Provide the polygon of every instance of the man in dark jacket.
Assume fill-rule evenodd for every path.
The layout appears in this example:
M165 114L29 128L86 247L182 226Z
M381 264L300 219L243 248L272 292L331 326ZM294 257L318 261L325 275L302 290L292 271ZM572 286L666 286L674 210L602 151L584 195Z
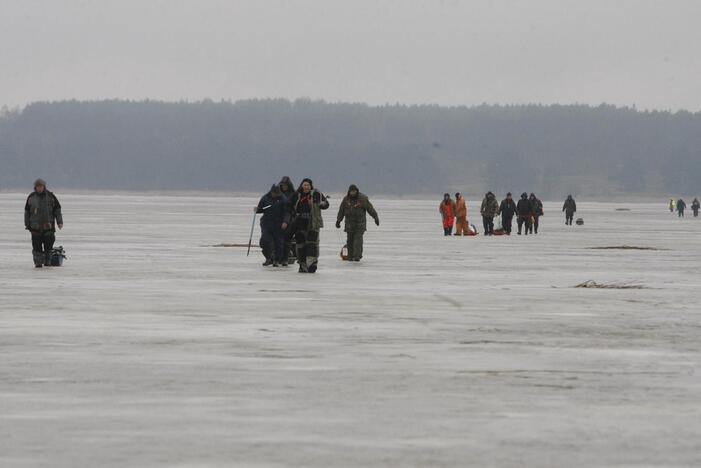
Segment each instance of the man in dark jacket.
M366 214L369 214L374 220L376 225L379 226L379 217L373 206L366 195L361 193L356 185L351 185L339 208L336 225L337 229L341 227L341 223L345 218L345 231L347 235L348 261L360 261L363 255L363 235L367 229Z
M282 193L279 186L273 185L270 191L262 197L259 203L255 209L257 213L263 213L260 223L261 229L260 245L266 260L262 266L287 266L287 257L284 250L284 234L289 225L290 217L290 212L288 200Z
M701 203L699 202L698 198L695 198L692 203L691 207L693 211L694 215L694 217L698 217L699 211L701 207Z
M539 222L539 218L544 214L542 202L538 199L534 193L531 193L529 199L532 209L532 223L530 229L532 233L538 234Z
M484 235L493 235L494 225L494 218L499 212L499 205L494 194L490 191L485 196L482 202L480 211L483 218Z
M282 193L287 199L289 207L290 219L287 228L284 233L284 263L290 263L290 257L296 258L296 246L294 245L295 227L295 215L294 208L296 201L297 192L289 176L284 176L279 183L280 189Z
M530 229L531 221L533 210L531 203L528 199L528 194L524 192L521 197L517 205L517 213L518 235L522 235L522 229L525 224L525 230L524 234L527 235Z
M43 265L50 266L50 259L55 239L55 227L62 229L63 221L60 203L54 194L46 189L46 182L42 179L37 179L34 184L34 191L28 197L25 205L24 220L25 228L31 232L34 265L40 269Z
M684 211L686 207L686 204L682 198L678 199L676 204L676 208L678 212L678 217L684 217Z
M566 213L566 225L572 225L574 214L577 210L575 201L572 196L573 195L569 195L564 203L562 211Z
M510 236L512 229L512 221L514 216L517 211L517 207L514 201L513 202L512 194L509 192L504 200L501 202L499 210L501 214L502 218L502 226L506 234Z

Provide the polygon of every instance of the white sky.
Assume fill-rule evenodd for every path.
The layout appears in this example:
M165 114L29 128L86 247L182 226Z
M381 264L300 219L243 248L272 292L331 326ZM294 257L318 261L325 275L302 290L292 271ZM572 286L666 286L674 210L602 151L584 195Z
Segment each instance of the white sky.
M483 1L437 0L46 0L0 0L0 105L20 106L38 100L121 98L178 100L304 97L370 103L432 103L451 105L490 103L574 103L632 105L642 108L701 110L701 0L487 0Z

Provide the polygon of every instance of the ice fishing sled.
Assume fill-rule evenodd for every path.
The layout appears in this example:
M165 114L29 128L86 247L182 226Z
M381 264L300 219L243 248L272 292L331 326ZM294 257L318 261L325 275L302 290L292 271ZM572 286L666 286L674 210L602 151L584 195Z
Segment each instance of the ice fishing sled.
M476 227L474 224L470 224L469 223L467 232L463 235L468 236L477 236L478 234L478 232Z
M348 250L347 245L344 245L341 250L340 254L340 258L344 261L348 261L349 256L348 255Z
M574 222L579 226L580 226L584 224L584 222L583 218L579 218Z

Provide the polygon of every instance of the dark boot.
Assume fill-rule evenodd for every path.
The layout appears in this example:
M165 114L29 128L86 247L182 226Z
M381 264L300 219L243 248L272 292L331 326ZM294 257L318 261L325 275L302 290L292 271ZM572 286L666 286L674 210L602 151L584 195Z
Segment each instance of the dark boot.
M272 259L266 259L266 261L261 265L264 266L270 266L274 263Z

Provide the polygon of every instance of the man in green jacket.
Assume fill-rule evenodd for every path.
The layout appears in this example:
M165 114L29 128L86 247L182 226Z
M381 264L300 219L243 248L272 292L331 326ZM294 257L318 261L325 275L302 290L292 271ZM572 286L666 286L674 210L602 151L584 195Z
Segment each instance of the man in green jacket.
M376 211L366 195L361 193L356 185L351 185L339 208L336 225L337 229L341 227L341 223L345 218L345 231L347 235L348 261L360 261L363 253L363 235L367 229L366 214L369 214L375 220L375 224L379 227L379 218Z
M24 220L25 228L30 231L32 240L34 265L37 269L45 265L50 266L51 254L55 240L55 228L63 229L63 220L61 206L55 195L46 189L46 182L42 179L37 179L34 184L34 190L28 197L25 205Z

